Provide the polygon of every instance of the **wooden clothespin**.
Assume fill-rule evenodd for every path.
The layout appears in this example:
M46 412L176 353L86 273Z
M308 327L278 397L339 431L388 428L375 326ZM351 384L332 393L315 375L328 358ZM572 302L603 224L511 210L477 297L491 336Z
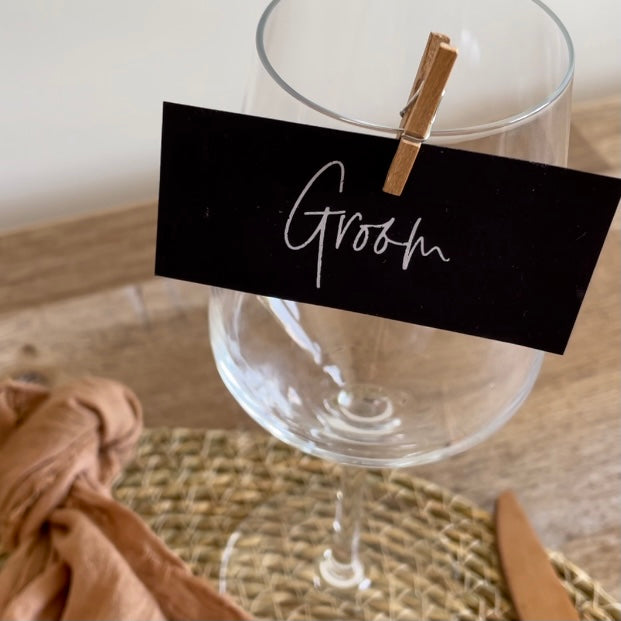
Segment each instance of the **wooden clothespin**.
M403 130L398 146L385 180L383 191L400 197L422 144L428 137L449 76L457 56L457 49L450 46L450 40L448 36L436 33L430 33L407 103L402 113L403 117L400 126Z

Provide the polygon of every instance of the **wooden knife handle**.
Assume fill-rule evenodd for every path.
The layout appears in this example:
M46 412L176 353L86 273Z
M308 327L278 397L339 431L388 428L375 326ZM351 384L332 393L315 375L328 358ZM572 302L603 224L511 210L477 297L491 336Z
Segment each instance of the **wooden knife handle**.
M502 569L516 610L521 621L579 621L579 616L567 592L556 574L547 554L513 493L509 491L501 494L496 503L496 523L497 543Z

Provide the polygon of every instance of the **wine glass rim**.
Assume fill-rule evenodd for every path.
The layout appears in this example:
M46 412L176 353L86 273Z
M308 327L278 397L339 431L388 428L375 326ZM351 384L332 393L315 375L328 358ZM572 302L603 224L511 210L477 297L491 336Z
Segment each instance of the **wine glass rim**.
M461 128L437 129L432 128L430 139L437 138L441 139L471 137L476 135L493 133L522 123L550 106L560 98L571 85L575 66L575 54L572 39L567 29L556 13L540 0L527 0L536 5L552 19L562 35L567 47L568 59L566 72L556 88L544 98L522 111L510 116L489 123L469 126ZM256 31L256 46L259 59L270 76L284 91L312 109L333 119L367 129L385 133L391 133L397 136L401 135L403 129L349 116L328 108L305 96L289 84L279 73L271 62L264 44L264 36L267 23L272 12L283 0L271 0L259 19Z

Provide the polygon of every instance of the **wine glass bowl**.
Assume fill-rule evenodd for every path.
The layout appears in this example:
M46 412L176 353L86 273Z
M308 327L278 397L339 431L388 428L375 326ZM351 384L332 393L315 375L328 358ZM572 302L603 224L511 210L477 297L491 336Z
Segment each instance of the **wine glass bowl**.
M213 288L210 298L210 334L217 367L227 388L250 415L273 435L308 453L352 465L371 467L401 467L421 464L448 457L481 441L507 421L527 396L539 372L543 354L530 348L367 315Z

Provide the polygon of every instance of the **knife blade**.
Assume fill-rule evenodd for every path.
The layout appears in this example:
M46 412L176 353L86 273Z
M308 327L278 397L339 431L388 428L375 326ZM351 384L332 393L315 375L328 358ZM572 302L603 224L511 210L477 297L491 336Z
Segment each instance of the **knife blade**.
M578 613L554 569L547 554L513 492L507 491L500 495L496 503L496 528L497 544L501 565L516 611L522 621L579 621Z

